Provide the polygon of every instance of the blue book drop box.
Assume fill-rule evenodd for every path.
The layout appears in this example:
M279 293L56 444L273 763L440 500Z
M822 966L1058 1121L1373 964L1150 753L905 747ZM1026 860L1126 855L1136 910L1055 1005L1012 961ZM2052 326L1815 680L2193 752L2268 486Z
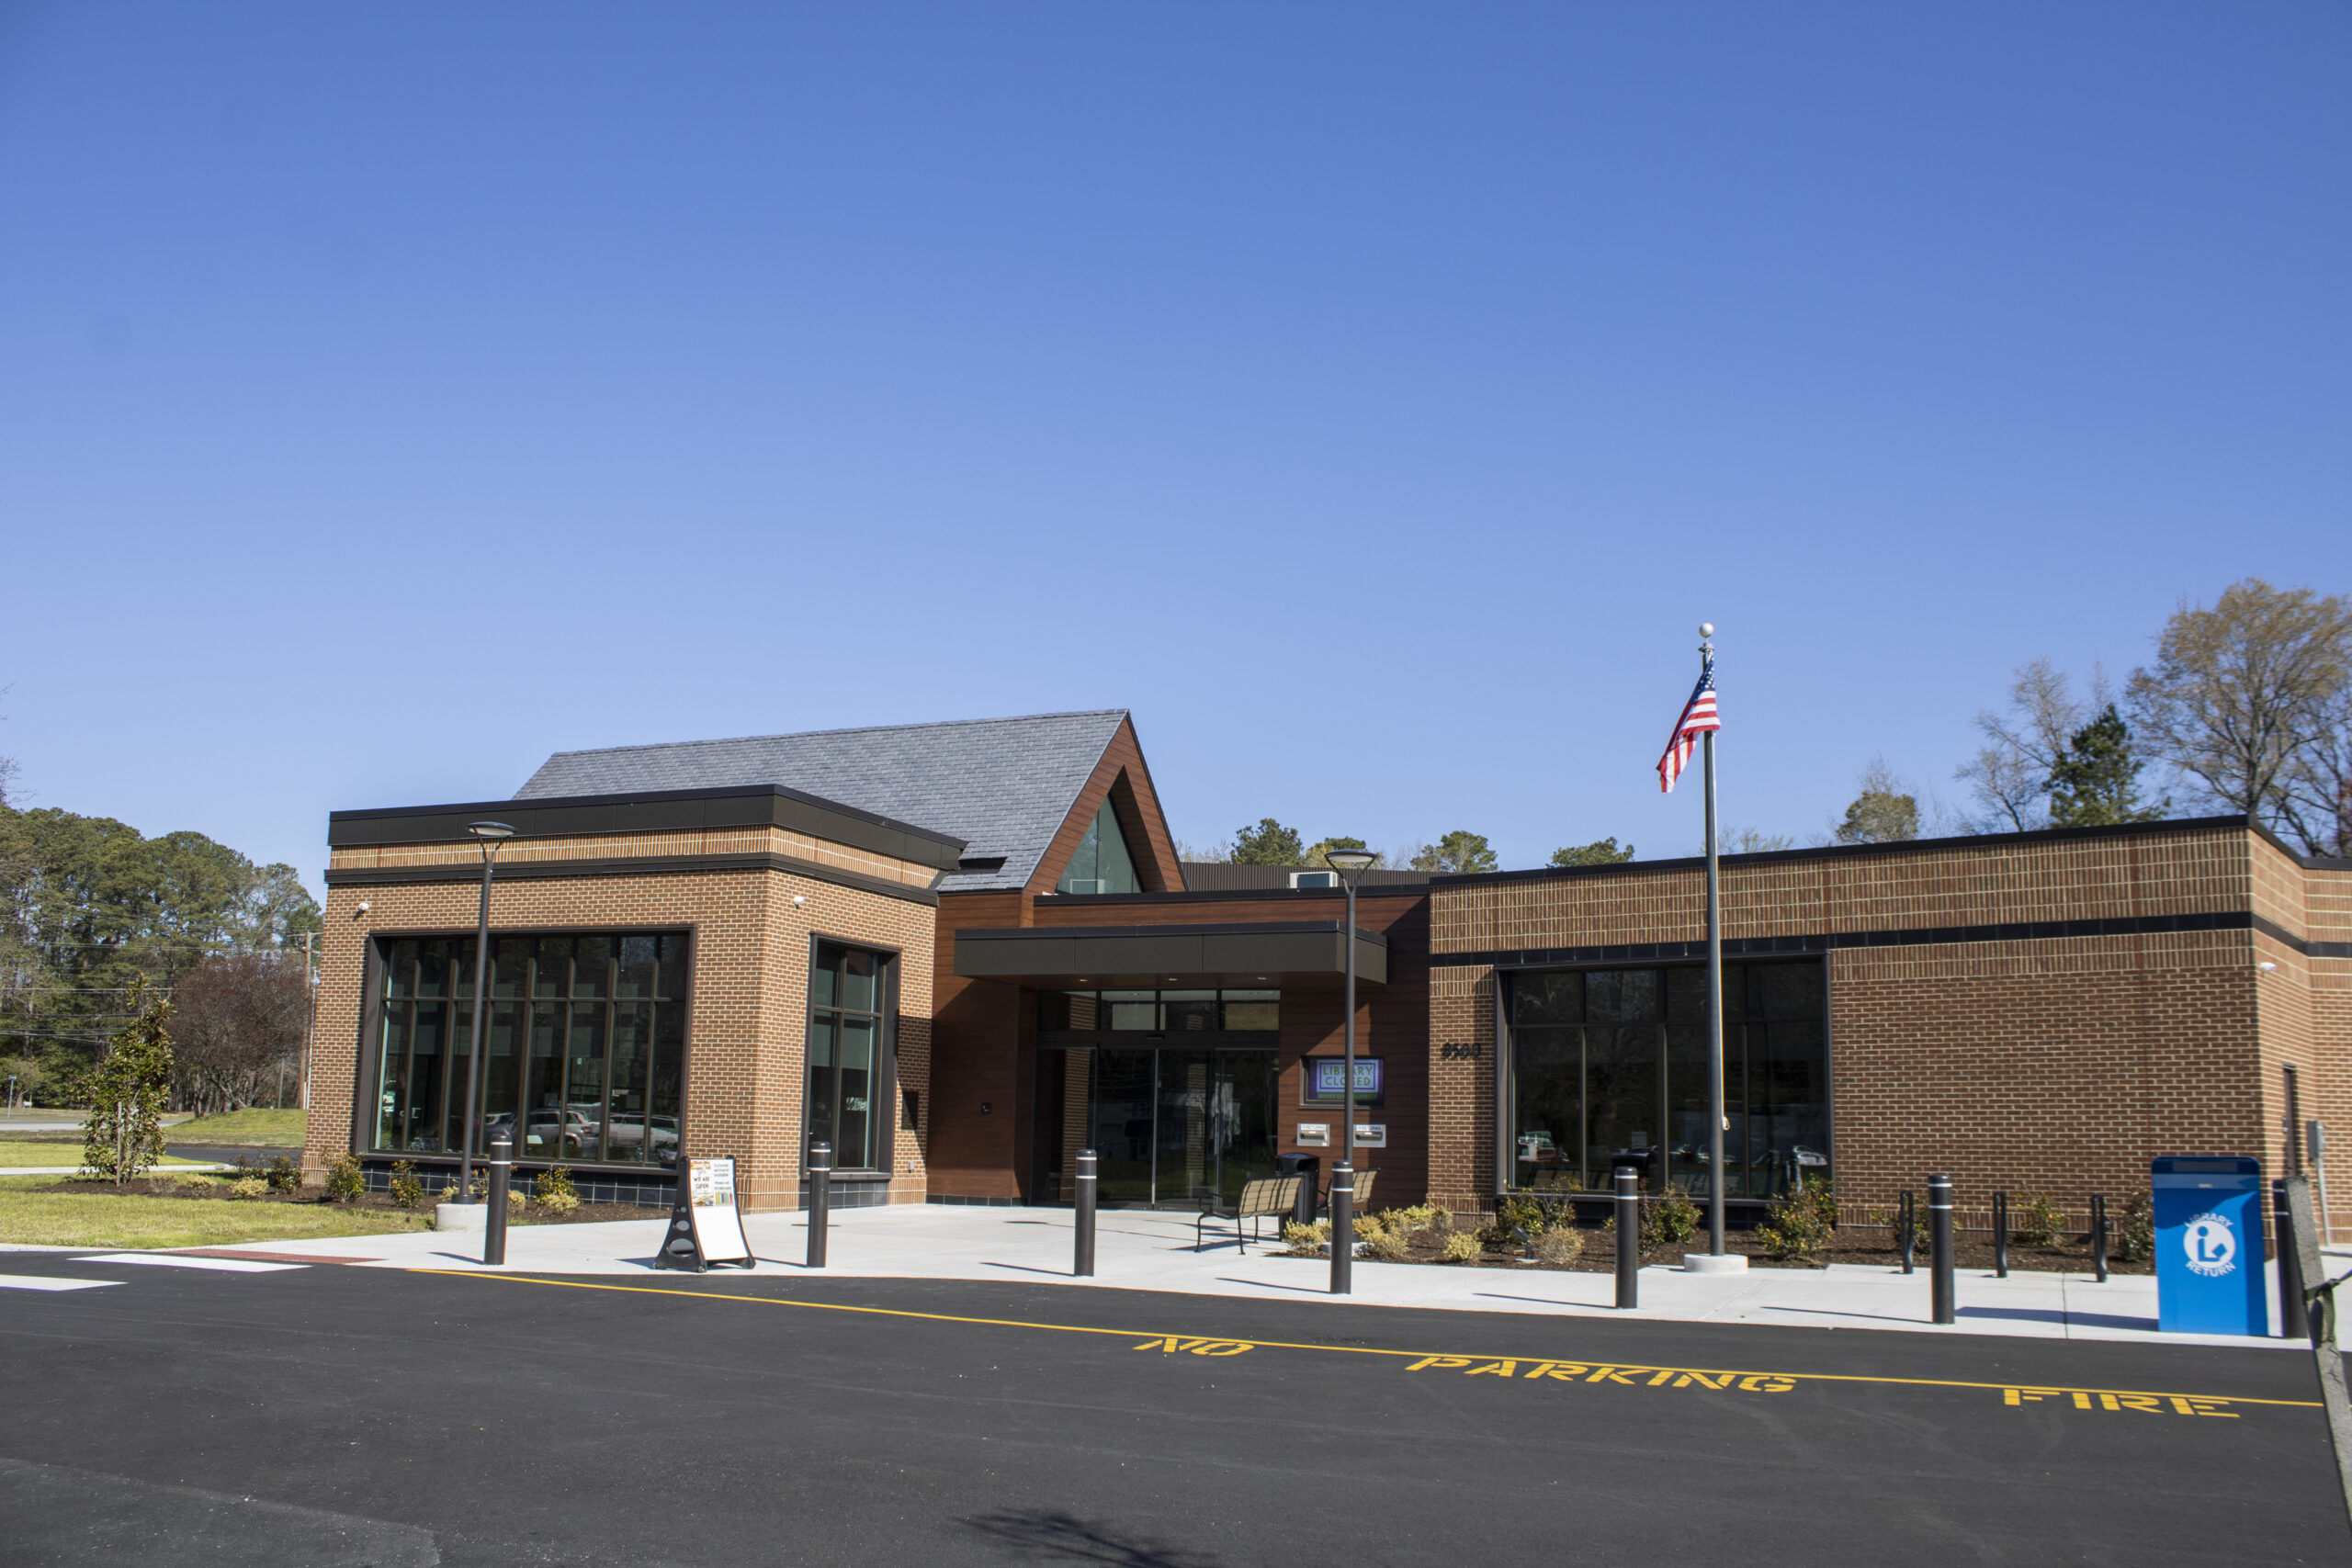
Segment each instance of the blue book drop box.
M2243 1156L2164 1156L2151 1162L2160 1331L2268 1336L2262 1174L2258 1160Z

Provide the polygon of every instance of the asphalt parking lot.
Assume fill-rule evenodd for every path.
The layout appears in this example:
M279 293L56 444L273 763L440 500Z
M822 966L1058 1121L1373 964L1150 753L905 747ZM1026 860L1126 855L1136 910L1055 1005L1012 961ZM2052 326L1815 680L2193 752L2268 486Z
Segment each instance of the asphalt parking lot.
M2272 1351L1354 1308L958 1281L820 1280L772 1272L547 1280L334 1268L206 1269L0 1252L0 1274L49 1282L0 1290L7 1397L0 1440L0 1562L376 1564L1091 1563L1136 1565L1518 1562L2336 1564L2352 1555L2308 1359Z

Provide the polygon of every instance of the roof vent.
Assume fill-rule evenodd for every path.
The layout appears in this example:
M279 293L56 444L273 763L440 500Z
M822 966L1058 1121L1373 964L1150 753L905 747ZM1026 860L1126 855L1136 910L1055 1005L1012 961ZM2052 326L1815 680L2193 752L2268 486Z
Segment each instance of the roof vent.
M1295 871L1289 874L1289 885L1293 889L1306 888L1336 888L1340 885L1337 872L1327 870L1317 871Z

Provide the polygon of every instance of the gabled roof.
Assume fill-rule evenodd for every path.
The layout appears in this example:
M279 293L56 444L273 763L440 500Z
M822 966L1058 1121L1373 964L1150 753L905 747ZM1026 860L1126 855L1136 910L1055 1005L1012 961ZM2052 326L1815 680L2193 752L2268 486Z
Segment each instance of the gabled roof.
M780 785L963 839L967 863L1003 857L1001 866L949 874L939 885L943 892L1024 886L1128 713L1114 710L812 732L556 753L517 791L516 799L767 784Z

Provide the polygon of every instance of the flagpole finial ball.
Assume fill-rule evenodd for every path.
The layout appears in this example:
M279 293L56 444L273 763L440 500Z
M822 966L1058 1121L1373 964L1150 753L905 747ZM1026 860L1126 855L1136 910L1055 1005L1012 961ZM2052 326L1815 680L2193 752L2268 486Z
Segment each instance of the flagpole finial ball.
M1714 626L1713 623L1701 623L1699 629L1702 637L1712 637L1714 634Z

